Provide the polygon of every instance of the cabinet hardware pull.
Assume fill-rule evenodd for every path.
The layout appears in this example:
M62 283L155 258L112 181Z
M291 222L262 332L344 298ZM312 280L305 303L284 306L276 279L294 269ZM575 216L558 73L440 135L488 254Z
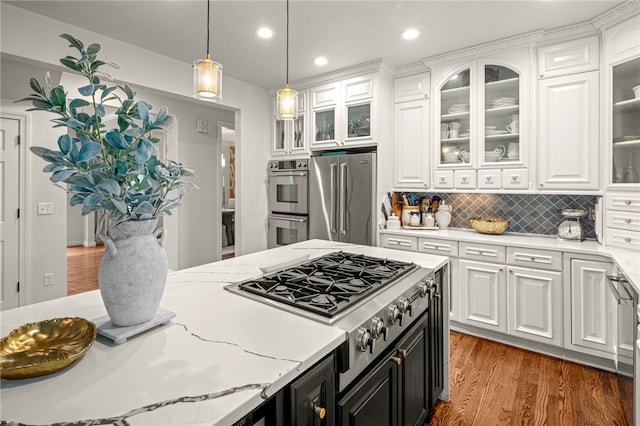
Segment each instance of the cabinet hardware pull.
M535 262L536 260L536 258L532 256L531 259L532 262Z
M394 362L399 366L402 364L402 358L396 357L391 357L390 360Z
M399 349L397 350L398 354L399 354L404 358L406 357L407 353L407 351L403 349Z
M625 204L628 205L632 204L631 203L631 200L625 200Z
M545 185L542 183L540 183L539 186L542 187Z
M499 268L499 272L503 272L505 270L503 268Z
M326 409L322 407L316 406L315 408L314 406L314 411L318 416L321 420L325 418L326 414Z
M627 237L623 240L627 243L630 243L631 242L631 238Z
M512 271L510 268L509 273L513 274L514 273L513 270Z
M631 223L631 219L627 218L626 220L625 218L625 223L630 224Z

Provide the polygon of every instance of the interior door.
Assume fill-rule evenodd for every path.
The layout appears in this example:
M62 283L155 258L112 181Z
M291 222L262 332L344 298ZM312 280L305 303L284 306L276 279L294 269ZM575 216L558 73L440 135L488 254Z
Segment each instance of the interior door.
M19 219L18 217L20 184L19 155L20 121L18 119L1 117L0 128L0 310L10 309L19 306Z

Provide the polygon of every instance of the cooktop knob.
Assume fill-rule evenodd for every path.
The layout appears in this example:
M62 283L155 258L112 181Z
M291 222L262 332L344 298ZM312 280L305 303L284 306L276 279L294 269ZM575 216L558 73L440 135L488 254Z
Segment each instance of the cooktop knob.
M401 297L398 299L398 303L399 309L401 313L405 313L408 309L410 305L409 301L408 299L404 297Z
M385 341L387 340L387 328L384 323L384 319L377 317L373 317L370 329L370 334L374 339L378 339L382 336Z
M397 305L393 304L388 306L388 317L389 321L391 324L395 324L396 322L397 321L402 319L402 314L399 309Z
M368 329L359 329L358 335L356 339L358 349L362 352L366 352L368 347L372 354L374 351L374 341Z
M419 297L420 296L422 298L426 297L428 293L428 286L426 282L421 282L417 285Z

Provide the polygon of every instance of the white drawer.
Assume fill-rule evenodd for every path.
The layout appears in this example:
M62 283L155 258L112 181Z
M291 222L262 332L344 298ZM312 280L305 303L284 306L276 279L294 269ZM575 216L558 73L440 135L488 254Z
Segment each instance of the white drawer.
M476 189L476 174L475 170L461 171L463 170L456 170L454 173L454 183L456 189Z
M611 228L624 229L632 231L640 231L640 213L611 210L608 210L606 216L606 226Z
M478 188L483 189L500 189L502 186L502 174L501 170L491 169L493 170L478 170Z
M608 192L605 197L606 207L607 210L618 210L634 212L640 212L640 193L616 193Z
M410 251L417 251L418 245L418 237L408 236L403 236L387 234L382 234L382 247L387 248L398 249Z
M506 169L502 171L502 185L504 189L529 189L529 176L528 169Z
M633 250L640 250L640 232L637 232L612 228L607 227L605 231L605 244L609 246L618 247Z
M433 187L439 189L452 189L454 185L453 175L453 171L435 171L434 174Z
M418 240L418 251L437 255L442 255L456 257L458 256L458 242L456 241L436 239L427 237L420 237Z
M523 266L532 268L562 271L562 252L516 247L507 247L507 264L512 265Z
M538 70L540 78L545 78L573 73L597 70L599 66L599 36L593 36L591 37L578 39L538 48Z
M506 253L505 246L476 243L464 242L459 242L459 257L467 259L488 261L495 263L505 263L506 257Z

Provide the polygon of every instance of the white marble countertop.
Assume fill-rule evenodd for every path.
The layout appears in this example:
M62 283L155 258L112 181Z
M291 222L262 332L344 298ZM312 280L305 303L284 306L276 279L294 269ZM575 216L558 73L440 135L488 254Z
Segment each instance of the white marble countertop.
M588 240L580 242L563 240L553 236L548 236L529 234L506 233L501 235L495 235L481 234L473 230L450 228L446 230L412 230L408 229L394 230L378 230L382 234L405 235L430 238L442 238L450 240L474 242L489 244L498 244L508 246L536 248L583 254L598 255L610 258L626 276L640 295L640 255L637 251L627 250L621 248L606 246L593 240Z
M118 346L99 336L81 360L56 374L18 381L1 381L1 421L29 424L82 424L83 420L110 419L131 425L168 425L187 424L230 425L259 406L264 400L263 395L271 396L345 341L345 333L340 329L292 314L226 291L224 285L262 275L259 268L287 261L305 254L315 257L338 250L415 262L423 267L438 268L449 261L446 257L316 240L304 242L170 273L161 307L178 314L169 324L149 331ZM91 320L106 315L99 292L94 291L0 312L0 328L3 336L21 324L58 317L77 316Z

